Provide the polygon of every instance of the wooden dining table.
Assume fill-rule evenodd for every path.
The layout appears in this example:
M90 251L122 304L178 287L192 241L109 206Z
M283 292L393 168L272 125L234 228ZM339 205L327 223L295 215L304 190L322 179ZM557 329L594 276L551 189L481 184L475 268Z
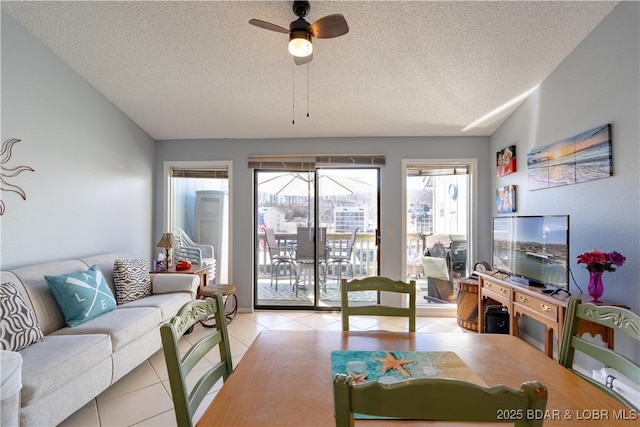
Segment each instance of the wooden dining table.
M640 415L589 383L519 338L504 334L442 333L415 333L364 331L289 331L267 330L259 334L198 422L197 427L220 426L335 426L331 358L332 350L441 351L452 351L488 386L503 384L518 390L520 383L531 380L538 381L548 388L547 411L536 414L545 418L544 426L636 426L640 424ZM463 423L407 420L356 420L356 425L381 427L391 425L406 425L451 426ZM459 400L460 411L464 412L466 403ZM493 424L480 423L484 426Z

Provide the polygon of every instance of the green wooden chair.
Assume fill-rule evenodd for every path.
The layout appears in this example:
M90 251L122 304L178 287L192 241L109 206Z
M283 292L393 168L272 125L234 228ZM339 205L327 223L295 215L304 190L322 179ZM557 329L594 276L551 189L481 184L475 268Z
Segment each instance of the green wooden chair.
M351 383L351 378L345 375L339 374L334 379L335 418L337 427L354 427L354 413L387 418L401 418L419 420L464 421L511 423L519 427L534 427L543 425L543 416L547 401L547 388L536 382L526 382L521 385L520 390L514 390L502 385L486 388L467 382L452 379L432 378L411 379L391 384L385 384L375 381L355 385Z
M225 382L233 370L222 295L216 294L211 298L196 300L186 303L170 321L161 325L160 330L177 423L179 427L193 426L192 417L205 396L221 377ZM216 330L201 339L190 348L181 359L179 345L179 339L197 323L213 314L216 318ZM219 348L220 361L199 378L192 388L188 388L186 378L199 361L216 346Z
M616 398L631 408L640 409L637 402L633 403L618 392L619 388L616 384L614 376L605 379L605 385L574 368L574 355L577 350L603 363L609 369L615 370L636 383L640 383L640 365L613 350L584 339L578 335L578 323L580 319L587 320L611 328L617 333L622 333L628 335L640 345L640 316L627 309L611 306L599 306L589 303L582 303L580 299L572 298L568 303L559 358L559 363L565 367L574 371L579 375Z
M349 331L349 316L354 315L385 316L393 316L408 317L409 325L409 332L415 332L416 326L416 283L414 279L408 283L401 281L395 281L389 278L380 276L372 276L361 279L356 279L349 281L346 279L341 279L341 301L342 323L342 331ZM409 307L395 307L376 304L377 305L350 305L348 298L349 292L355 292L358 291L380 291L400 293L409 295Z

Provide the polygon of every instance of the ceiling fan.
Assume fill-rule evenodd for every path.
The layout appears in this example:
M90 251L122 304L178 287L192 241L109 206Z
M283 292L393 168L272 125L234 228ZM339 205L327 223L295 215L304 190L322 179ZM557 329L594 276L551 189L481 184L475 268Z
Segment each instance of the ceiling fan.
M288 48L290 53L294 56L294 60L297 65L302 65L310 62L313 58L313 38L334 38L348 33L349 29L347 22L342 14L332 14L319 19L310 25L304 18L309 13L310 7L309 1L295 0L292 7L294 14L299 18L290 23L289 30L278 25L256 19L252 19L248 22L255 26L272 31L289 34L289 43Z

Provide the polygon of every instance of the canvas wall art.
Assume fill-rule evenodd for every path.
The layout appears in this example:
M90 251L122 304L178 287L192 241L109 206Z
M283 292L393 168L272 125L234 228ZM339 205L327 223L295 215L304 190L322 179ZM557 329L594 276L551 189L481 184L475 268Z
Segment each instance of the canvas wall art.
M512 173L516 172L516 146L512 145L502 150L497 152L496 173L498 177L504 176Z
M535 149L527 154L528 185L530 190L556 187L608 177L612 175L612 153L611 124L606 124L575 136L541 148Z
M496 191L496 213L509 213L516 212L516 185L509 185L500 187Z

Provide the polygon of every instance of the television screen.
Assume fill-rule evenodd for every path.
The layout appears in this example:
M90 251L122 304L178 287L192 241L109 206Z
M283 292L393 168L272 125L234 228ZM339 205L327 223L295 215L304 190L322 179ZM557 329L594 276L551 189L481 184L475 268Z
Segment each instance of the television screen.
M493 218L493 230L492 265L493 269L507 274L528 279L535 285L547 285L568 290L569 270L568 266L569 244L569 215L559 215L557 216L506 216Z

